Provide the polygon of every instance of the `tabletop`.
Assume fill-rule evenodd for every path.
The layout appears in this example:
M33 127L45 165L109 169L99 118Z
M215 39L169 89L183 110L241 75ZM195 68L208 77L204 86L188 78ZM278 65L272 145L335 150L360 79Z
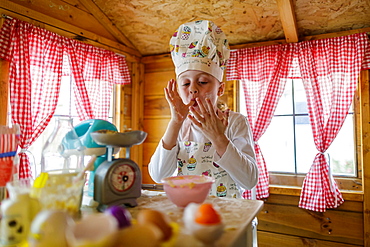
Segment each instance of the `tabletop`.
M220 214L225 227L223 234L214 246L221 247L240 246L240 242L245 241L245 236L247 227L260 211L263 206L263 201L219 197L209 196L204 203L212 203L214 207ZM183 225L182 218L184 209L176 206L168 199L164 193L160 193L148 191L144 191L141 197L137 199L138 206L133 208L128 208L134 220L140 210L146 208L152 209L160 211L169 216L172 221L177 223L181 229L175 246L181 247L182 246L203 246L183 230Z

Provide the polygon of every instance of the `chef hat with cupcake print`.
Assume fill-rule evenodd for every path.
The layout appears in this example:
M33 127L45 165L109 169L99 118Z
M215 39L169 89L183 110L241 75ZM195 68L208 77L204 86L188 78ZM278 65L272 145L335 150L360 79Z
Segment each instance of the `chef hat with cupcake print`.
M222 81L224 72L226 68L226 64L230 54L229 44L223 31L212 22L207 20L201 20L182 24L175 32L170 40L170 49L173 62L175 66L175 70L177 78L182 72L189 70L199 70L212 75L220 81Z

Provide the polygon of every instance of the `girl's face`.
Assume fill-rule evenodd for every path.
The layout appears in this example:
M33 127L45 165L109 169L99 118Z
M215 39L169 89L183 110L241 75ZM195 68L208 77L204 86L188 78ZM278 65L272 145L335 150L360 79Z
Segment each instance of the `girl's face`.
M202 71L193 70L189 70L180 74L177 80L179 94L184 104L188 104L198 98L204 103L206 98L210 99L214 106L216 106L218 96L223 96L225 84L223 82L219 82L216 78L209 74ZM195 101L194 107L197 107L197 103Z

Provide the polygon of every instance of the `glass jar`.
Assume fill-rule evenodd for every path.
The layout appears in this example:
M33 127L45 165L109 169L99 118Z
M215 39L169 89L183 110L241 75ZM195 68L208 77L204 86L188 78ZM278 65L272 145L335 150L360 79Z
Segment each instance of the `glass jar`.
M46 142L43 148L41 156L41 172L52 172L63 171L63 173L68 173L72 171L77 172L83 169L84 165L84 151L85 147L81 143L79 138L76 133L72 123L72 118L57 118L55 127L52 133Z

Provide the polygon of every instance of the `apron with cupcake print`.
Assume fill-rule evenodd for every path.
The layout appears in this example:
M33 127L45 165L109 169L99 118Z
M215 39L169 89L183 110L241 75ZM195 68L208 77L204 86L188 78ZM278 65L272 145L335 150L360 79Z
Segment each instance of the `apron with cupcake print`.
M215 182L212 187L210 194L219 197L225 197L240 198L240 193L235 183L224 169L217 165L213 160L213 156L215 152L214 148L210 142L205 143L201 143L188 141L184 141L179 143L180 147L180 151L178 155L177 165L178 169L178 175L202 175L209 176L215 178Z

